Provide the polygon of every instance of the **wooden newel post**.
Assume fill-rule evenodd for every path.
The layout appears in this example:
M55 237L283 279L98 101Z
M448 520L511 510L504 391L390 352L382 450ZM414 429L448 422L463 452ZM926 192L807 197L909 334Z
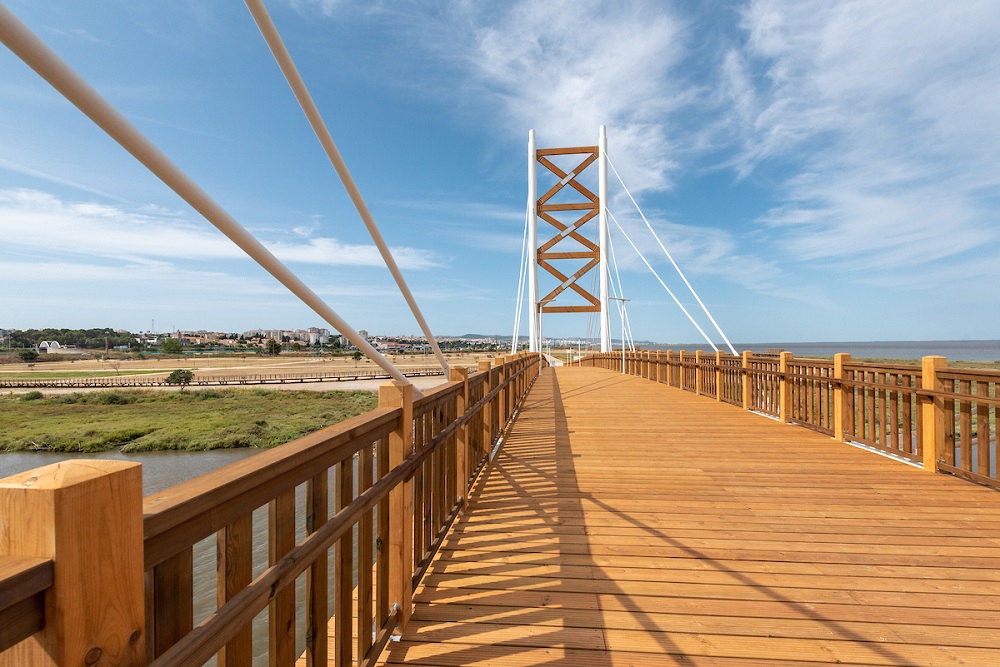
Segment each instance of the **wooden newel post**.
M779 371L781 374L779 377L779 404L778 408L779 416L779 420L783 423L788 423L790 419L791 397L791 380L789 374L789 363L793 357L793 353L785 351L779 354Z
M503 389L498 393L496 398L498 417L497 432L501 431L506 422L508 412L507 397L507 390ZM508 375L508 370L506 367L506 356L499 356L494 359L494 368L497 369L498 376L497 378L498 386L503 385Z
M53 587L45 594L46 628L0 655L0 663L3 667L48 665L71 666L97 665L138 666L146 664L141 465L136 463L104 460L72 460L54 464L0 480L0 556L49 558L54 561Z
M469 425L465 424L458 429L456 436L456 492L459 496L461 509L465 508L467 503L469 476L470 478L469 459ZM463 367L451 367L450 372L450 380L462 382L462 386L459 390L456 401L456 416L461 417L467 409L469 398L468 369Z
M702 361L703 353L700 349L695 352L695 391L696 395L701 395L702 379Z
M716 390L716 401L721 403L723 395L723 377L722 362L723 352L717 350L715 356L715 368Z
M834 401L834 411L833 422L834 437L837 442L844 442L848 424L849 407L848 401L853 392L853 387L845 386L847 379L845 365L851 361L851 355L847 353L836 353L834 357L833 377L837 382L833 387Z
M398 626L400 630L404 628L412 613L413 541L413 484L411 479L391 489L389 496L389 603L399 605ZM395 381L379 386L379 407L402 407L402 412L398 426L389 436L389 469L394 469L413 453L413 384Z
M752 389L753 383L749 372L751 365L752 351L744 351L742 357L742 363L743 373L741 374L742 382L742 404L744 410L749 410L752 405Z
M946 429L944 409L944 399L938 395L931 397L922 397L922 455L925 472L937 473L937 464L945 455ZM946 358L942 356L924 356L922 360L922 389L930 391L943 391L943 383L938 377L938 371L946 368Z
M482 436L483 448L487 454L492 448L492 426L491 415L492 411L488 402L480 412L483 432ZM489 395L491 388L491 379L492 373L490 360L480 360L478 363L478 371L486 373L483 385L483 396Z

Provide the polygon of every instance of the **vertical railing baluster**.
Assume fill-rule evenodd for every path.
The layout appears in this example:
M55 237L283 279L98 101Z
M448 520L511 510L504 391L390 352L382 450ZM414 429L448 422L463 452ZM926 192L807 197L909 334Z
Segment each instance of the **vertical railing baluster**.
M269 620L268 627L270 664L279 667L293 666L296 658L295 645L295 587L291 585L278 591L269 604ZM295 547L295 488L282 493L269 503L269 565L273 566Z
M217 603L219 608L252 581L252 541L253 535L252 514L246 514L217 533ZM218 656L218 667L238 667L251 664L253 656L252 645L252 628L248 625L238 631L235 637L227 643Z
M366 657L372 645L372 632L375 626L373 622L373 582L372 578L373 558L373 529L372 510L363 513L358 522L357 597L357 657L359 661ZM358 495L368 490L373 485L373 445L367 442L360 451L358 457Z

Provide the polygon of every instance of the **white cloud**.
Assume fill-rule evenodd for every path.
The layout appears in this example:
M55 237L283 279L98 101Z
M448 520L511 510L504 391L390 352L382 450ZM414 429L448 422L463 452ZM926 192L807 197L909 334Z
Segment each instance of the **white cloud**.
M26 189L1 189L0 194L0 235L4 238L8 252L39 252L114 259L127 262L235 260L245 256L241 250L206 223L200 224L186 220L183 216L148 206L134 210L91 202L66 202L49 193ZM382 258L374 246L343 243L335 239L322 237L302 238L300 228L291 238L263 243L281 260L293 263L348 266L383 266ZM416 270L437 266L434 254L424 250L404 247L392 249L399 267Z
M993 211L1000 188L1000 173L995 167L1000 141L995 129L1000 123L1000 3L974 1L941 3L898 0L875 3L789 0L756 0L742 13L747 42L726 57L723 80L729 92L732 127L742 148L733 164L745 175L767 162L791 164L798 173L782 182L785 202L763 218L790 257L808 261L818 260L847 271L891 270L908 273L921 264L962 254L998 239Z
M479 109L490 108L486 122L498 123L506 133L527 136L527 129L535 129L540 146L596 145L599 125L608 125L609 147L637 192L668 187L677 164L671 156L678 150L667 128L671 114L689 105L699 92L685 83L680 66L686 54L684 24L663 3L640 0L624 3L571 0L523 1L498 7L472 3L455 3L442 24L423 26L426 43L452 61L462 63L468 100Z

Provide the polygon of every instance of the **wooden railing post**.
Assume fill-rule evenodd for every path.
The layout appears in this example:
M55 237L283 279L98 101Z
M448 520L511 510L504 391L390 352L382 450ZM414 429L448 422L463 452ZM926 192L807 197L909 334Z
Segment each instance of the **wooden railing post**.
M413 541L413 484L411 479L393 488L389 495L389 509L390 523L388 553L389 557L389 600L399 606L398 626L400 630L404 628L412 613ZM389 468L394 469L413 453L413 388L412 384L396 381L379 386L379 407L402 407L402 413L398 427L389 436Z
M685 350L681 350L678 355L679 359L678 370L678 387L683 390L685 387L685 377L684 364L687 357L687 354Z
M715 358L716 370L715 368L716 386L716 401L721 403L723 395L723 381L722 358L724 353L721 351L716 351Z
M481 416L483 447L487 454L492 450L492 436L493 430L491 417L492 413L491 407L488 401L480 412ZM491 361L487 359L478 361L478 371L485 372L485 377L483 383L483 396L489 395L491 388L491 380L492 376L491 365Z
M695 391L696 395L701 395L702 377L702 370L701 366L703 353L700 349L695 352Z
M922 438L924 471L931 473L937 473L937 462L943 458L946 441L946 430L944 406L944 398L937 396L931 397L922 397L922 425L923 429ZM938 376L938 370L946 368L946 358L942 356L924 356L922 360L922 389L930 391L940 391L944 389L943 383Z
M834 437L837 442L844 442L847 429L848 409L848 400L854 387L844 387L847 377L844 366L851 361L850 353L836 353L834 357L833 376L836 382L833 389L834 401L834 414L833 423Z
M468 486L470 473L469 462L469 425L465 424L459 428L456 437L456 490L461 510L467 506ZM468 369L464 367L451 367L450 372L451 381L462 382L462 386L457 394L455 407L456 417L461 417L467 409L469 398Z
M498 432L503 429L507 418L507 389L502 389L497 396L497 401L498 423L496 426ZM506 367L506 356L499 356L494 359L494 367L498 375L497 380L499 386L503 384L508 374L508 370Z
M44 629L1 654L0 663L3 667L47 665L107 665L138 666L146 664L142 497L141 466L136 463L107 460L71 460L50 465L0 480L0 556L48 558L54 560L53 585L46 595Z
M744 351L742 357L742 363L743 373L741 374L742 382L742 404L744 410L749 410L752 405L752 389L753 383L749 372L751 364L752 351Z
M789 363L793 357L793 353L785 351L779 354L779 371L781 374L779 377L779 405L778 407L779 419L782 423L788 423L790 419L791 406L792 386L789 371Z

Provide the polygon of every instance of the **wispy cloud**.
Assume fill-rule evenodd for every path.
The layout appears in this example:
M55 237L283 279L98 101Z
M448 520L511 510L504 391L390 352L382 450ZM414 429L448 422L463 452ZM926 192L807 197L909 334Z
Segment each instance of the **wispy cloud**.
M209 226L188 220L183 216L153 207L145 207L135 210L93 202L67 202L49 193L25 189L0 189L0 232L9 251L29 252L33 250L77 256L100 257L130 262L233 260L245 257L240 249ZM303 237L304 228L287 238L262 242L280 259L287 262L336 266L383 266L382 260L375 246L343 243L328 237ZM392 250L400 267L414 270L427 269L437 265L435 253L420 249L403 247Z
M605 3L588 0L553 0L546 2L523 1L498 6L467 2L452 3L449 11L420 26L426 47L459 66L469 102L507 133L524 136L528 128L535 128L541 146L596 145L599 125L608 125L609 141L638 191L668 187L677 164L671 157L675 145L664 120L690 103L698 93L685 80L680 67L686 54L684 24L664 3L639 0L623 3Z
M797 0L756 0L742 12L746 41L728 54L722 76L730 95L730 128L741 147L732 163L744 176L766 165L789 164L794 175L784 179L781 194L785 201L762 218L789 256L853 271L902 271L946 257L955 257L1000 238L992 212L1000 189L1000 174L995 165L1000 148L1000 135L991 129L1000 125L1000 42L996 38L1000 6L993 2L915 3L907 0L835 3Z
M49 26L48 31L51 33L94 44L108 45L108 42L97 37L84 28L80 27L63 29Z

